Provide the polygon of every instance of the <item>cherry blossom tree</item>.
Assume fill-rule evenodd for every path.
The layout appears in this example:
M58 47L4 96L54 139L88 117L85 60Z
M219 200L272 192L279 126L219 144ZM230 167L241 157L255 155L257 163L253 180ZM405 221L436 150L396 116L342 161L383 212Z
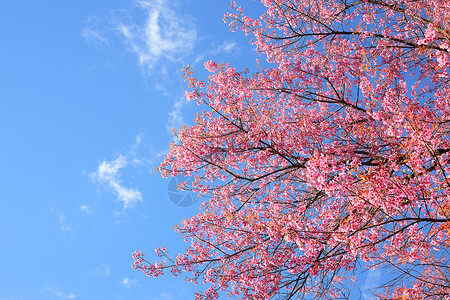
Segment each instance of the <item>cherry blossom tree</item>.
M186 97L205 107L196 117L194 125L177 131L178 142L171 145L171 150L159 168L162 176L196 176L191 189L205 198L198 214L179 225L176 229L190 245L186 252L173 258L163 247L156 250L160 260L153 264L139 251L134 252L134 267L155 278L168 270L175 276L187 271L189 281L206 283L207 287L195 299L217 299L222 290L234 298L253 299L340 299L348 297L355 278L355 269L384 268L396 275L375 292L379 299L450 299L449 239L450 229L450 149L449 138L450 106L449 62L450 54L450 3L446 0L261 0L267 11L256 19L248 17L241 7L232 1L232 12L224 17L232 30L241 30L252 37L251 41L264 59L256 73L209 61L204 65L211 74L206 83L194 78L189 68L184 71L190 87Z

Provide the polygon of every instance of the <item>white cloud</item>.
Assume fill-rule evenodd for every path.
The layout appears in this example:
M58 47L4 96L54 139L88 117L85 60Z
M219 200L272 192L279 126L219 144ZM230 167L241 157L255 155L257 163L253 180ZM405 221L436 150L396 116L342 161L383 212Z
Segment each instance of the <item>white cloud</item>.
M153 297L153 300L171 300L173 299L171 295L170 294L166 292L162 292L161 294L160 292L159 298L157 298Z
M172 298L170 294L166 293L161 293L160 296L161 296L161 300L171 300Z
M138 279L123 278L122 282L121 280L120 283L121 285L127 288L130 288L136 284L137 280Z
M82 205L80 206L80 210L81 210L87 214L92 214L92 211L90 206L88 205Z
M61 226L60 229L63 231L73 231L73 228L67 223L66 216L63 214L59 214L58 218L60 222Z
M97 267L90 272L89 274L92 276L105 279L106 278L110 276L111 272L110 268L109 266L105 264L102 264L98 267Z
M167 87L167 82L172 80L171 75L176 74L181 80L182 76L179 68L187 65L198 42L196 24L194 18L183 13L181 9L181 0L136 0L134 8L120 9L111 10L110 15L103 17L90 17L86 22L86 28L83 29L82 34L86 41L101 45L115 47L114 34L120 36L120 40L125 42L128 52L136 55L138 64L148 76L152 70L158 70L158 74L164 82L160 83L155 82L156 88L166 96L170 96L172 88ZM168 127L178 127L184 124L181 114L182 102L177 101L169 115ZM234 42L225 42L221 45L213 48L213 53L231 51L237 47Z
M176 5L173 1L165 0L156 0L154 1L138 1L138 6L146 13L146 19L144 24L126 24L122 21L118 22L117 29L125 39L130 51L135 53L138 57L139 65L146 68L151 69L156 62L163 58L172 61L180 61L180 57L190 52L194 47L197 40L197 34L194 23L191 18L180 13L177 9Z
M101 162L97 169L98 170L90 175L101 183L107 184L113 191L117 196L117 200L123 203L123 208L126 209L134 206L136 202L142 201L142 196L140 192L136 189L131 188L127 188L121 185L120 176L120 170L128 165L126 157L120 154L115 160L111 161L106 161Z
M143 134L139 134L135 136L135 142L129 146L126 152L117 155L115 159L111 160L103 160L98 166L95 172L82 172L99 184L107 187L110 191L116 195L117 202L120 202L123 206L123 210L119 210L115 209L114 214L116 219L127 214L125 210L132 207L139 202L143 202L143 197L141 193L138 189L125 187L121 180L122 174L122 170L127 169L131 169L133 174L138 174L135 176L140 176L143 174L148 174L149 169L153 175L155 165L158 165L163 157L168 152L168 148L162 151L156 151L152 146L145 142L145 138ZM91 213L91 206L83 205L79 208L86 213Z
M173 132L172 131L172 128L178 128L185 124L184 119L182 115L182 109L188 102L185 97L184 95L179 97L178 98L175 102L172 109L169 113L169 117L168 124L165 126L169 133Z
M218 54L222 54L224 53L230 55L235 54L240 52L240 48L238 44L235 42L226 40L221 44L219 46L215 45L210 46L210 50L199 53L197 55L194 62L196 64L200 62L203 62L209 59L214 59Z
M141 144L142 144L144 135L142 133L135 136L135 142L131 147L129 151L129 155L131 156L131 160L133 165L140 165L144 163L145 159L141 158L138 154Z
M76 297L76 295L71 292L66 293L66 292L61 291L58 287L47 287L42 290L46 293L52 298L63 299L75 299Z
M155 84L155 89L162 93L166 97L170 95L170 93L169 89L158 83Z
M139 167L141 166L150 167L150 168L159 163L159 160L168 152L166 151L161 152L155 151L151 146L144 144L144 134L141 133L135 136L135 143L131 146L125 155L127 161L129 160L134 167Z
M89 42L93 42L99 45L104 44L109 45L109 42L107 38L98 30L90 28L84 28L82 31L82 35L85 39L85 40Z
M373 296L372 292L379 286L381 278L381 273L379 269L370 269L367 274L366 279L363 286L362 287L362 295L364 300L370 300L375 299L377 298Z
M235 42L225 41L223 44L218 47L217 52L218 53L224 52L226 53L230 53L233 51L239 51L239 49L236 43Z

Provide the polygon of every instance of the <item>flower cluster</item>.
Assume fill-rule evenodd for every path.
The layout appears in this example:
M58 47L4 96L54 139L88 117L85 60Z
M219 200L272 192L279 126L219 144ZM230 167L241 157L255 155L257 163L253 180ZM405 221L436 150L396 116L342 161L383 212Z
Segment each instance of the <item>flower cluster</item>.
M450 219L449 199L450 185L450 86L448 78L450 39L450 3L444 0L380 1L263 0L267 11L257 19L246 16L243 8L232 2L233 13L225 15L232 29L240 29L253 37L252 42L270 64L253 74L211 61L204 63L210 74L207 84L195 79L188 67L184 70L190 89L185 97L202 105L206 110L196 116L194 125L181 129L174 144L159 169L163 176L182 174L196 176L191 189L206 199L197 215L184 221L176 228L190 245L186 252L172 259L163 247L156 251L163 261L148 263L138 250L134 255L134 266L150 276L159 276L168 267L175 276L183 272L191 273L190 281L208 283L208 289L196 295L196 299L218 299L221 291L246 299L298 298L304 295L319 299L346 298L347 281L360 261L366 267L391 267L401 274L377 294L382 299L441 299L450 295L449 247Z

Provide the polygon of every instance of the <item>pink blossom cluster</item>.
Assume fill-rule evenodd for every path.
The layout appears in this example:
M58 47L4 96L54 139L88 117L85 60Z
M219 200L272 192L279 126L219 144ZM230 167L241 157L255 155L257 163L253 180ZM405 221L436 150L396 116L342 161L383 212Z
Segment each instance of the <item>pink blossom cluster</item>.
M320 299L346 298L357 265L392 268L400 274L396 281L388 282L376 295L381 299L448 299L450 292L449 250L450 238L450 85L448 79L450 35L450 4L443 0L324 1L318 0L262 0L267 12L257 18L250 18L239 5L232 1L233 12L225 16L232 30L239 29L253 37L252 42L268 62L256 72L238 71L227 64L208 61L204 67L211 73L206 83L194 78L188 67L184 71L190 88L185 97L202 105L204 110L196 116L194 125L184 127L177 132L178 143L173 143L159 170L163 176L194 175L193 191L206 198L198 214L176 227L190 247L185 252L173 258L161 247L156 253L164 260L149 264L137 250L133 267L151 276L159 276L168 268L175 276L187 271L193 283L202 282L210 286L195 299L219 299L221 290L242 299L289 299L305 297Z

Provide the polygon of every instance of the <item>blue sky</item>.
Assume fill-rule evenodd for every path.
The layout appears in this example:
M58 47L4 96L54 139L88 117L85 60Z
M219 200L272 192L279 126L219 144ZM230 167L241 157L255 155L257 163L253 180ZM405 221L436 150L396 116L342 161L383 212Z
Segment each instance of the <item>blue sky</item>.
M186 88L180 69L190 64L198 78L206 79L203 61L227 62L239 69L255 66L255 53L244 34L230 32L221 17L228 9L229 1L193 0L106 1L26 0L5 2L0 13L0 105L0 135L2 142L0 161L1 200L0 205L0 300L31 299L143 299L160 300L193 299L192 294L202 287L185 284L183 278L164 277L153 280L132 269L132 252L138 249L153 255L155 247L164 246L175 255L185 247L181 238L174 233L173 226L198 211L198 204L182 208L170 201L167 189L169 181L153 171L169 148L171 128L189 124L197 108L195 104L186 102L183 95ZM260 11L260 4L253 1L244 1L251 14ZM365 284L369 286L380 274L375 272Z

